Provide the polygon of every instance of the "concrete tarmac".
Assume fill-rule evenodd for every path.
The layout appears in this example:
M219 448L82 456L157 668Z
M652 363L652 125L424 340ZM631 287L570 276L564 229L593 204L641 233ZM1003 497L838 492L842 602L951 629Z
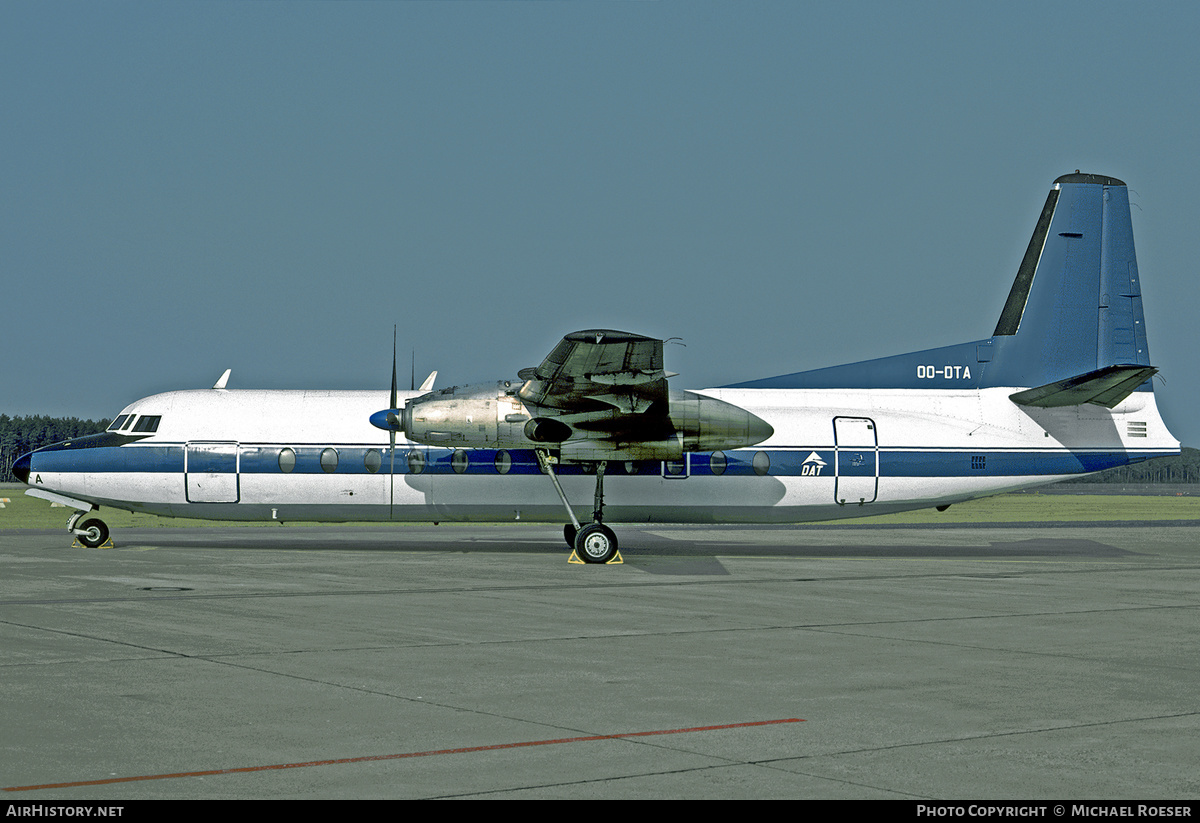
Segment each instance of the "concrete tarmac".
M160 798L629 798L1196 799L1200 787L1200 523L946 528L820 527L618 527L624 566L569 566L557 527L551 525L233 528L119 530L109 550L73 549L64 531L0 531L0 785L9 801Z

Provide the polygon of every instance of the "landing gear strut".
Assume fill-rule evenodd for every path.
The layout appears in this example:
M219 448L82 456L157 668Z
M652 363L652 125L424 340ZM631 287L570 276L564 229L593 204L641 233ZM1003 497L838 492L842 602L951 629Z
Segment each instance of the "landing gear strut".
M564 528L564 536L568 545L574 549L577 556L585 563L608 563L618 556L618 543L615 533L603 523L603 480L606 464L604 460L597 464L593 517L593 522L583 527L575 515L563 491L554 469L555 460L548 452L538 449L537 454L539 461L549 476L571 520Z

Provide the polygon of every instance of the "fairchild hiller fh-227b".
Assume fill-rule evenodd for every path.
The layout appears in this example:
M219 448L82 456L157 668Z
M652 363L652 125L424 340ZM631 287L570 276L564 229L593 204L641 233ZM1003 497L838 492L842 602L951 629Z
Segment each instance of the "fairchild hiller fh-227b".
M224 376L213 389L169 392L138 400L122 410L105 433L49 446L18 458L13 470L33 495L76 508L68 528L90 547L108 539L107 526L86 513L104 506L163 515L235 520L568 520L566 540L586 562L605 562L616 556L617 538L605 521L772 523L814 521L947 505L1180 451L1156 408L1126 186L1114 178L1077 172L1059 178L1051 189L992 336L947 347L702 390L674 390L663 362L663 340L600 328L567 334L540 365L487 384L405 392L387 391L227 391Z

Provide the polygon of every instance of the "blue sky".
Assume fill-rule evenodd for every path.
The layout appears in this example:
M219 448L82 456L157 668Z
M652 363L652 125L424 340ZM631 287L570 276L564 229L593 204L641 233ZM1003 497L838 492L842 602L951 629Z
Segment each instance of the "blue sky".
M0 361L0 412L108 417L140 395L208 385L232 366L231 388L381 388L390 382L391 326L398 323L402 364L415 348L418 381L436 367L441 385L505 377L539 362L563 333L606 326L683 341L665 352L678 387L712 386L990 336L1051 181L1076 169L1119 177L1129 183L1152 361L1164 376L1156 390L1168 426L1188 445L1200 445L1196 343L1200 106L1200 6L1181 3L433 3L9 2L0 5L0 260L8 344Z

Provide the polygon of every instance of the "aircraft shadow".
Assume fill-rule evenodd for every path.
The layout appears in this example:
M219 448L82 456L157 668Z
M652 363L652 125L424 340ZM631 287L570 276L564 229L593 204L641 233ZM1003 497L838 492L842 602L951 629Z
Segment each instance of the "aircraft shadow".
M721 529L617 526L624 562L639 567L652 560L657 568L665 560L732 555L826 559L867 558L894 559L1044 559L1115 558L1138 553L1091 539L1051 534L1011 540L992 540L985 544L962 542L914 543L896 540L894 533L880 529L839 533L847 539L811 544L813 533L802 526ZM331 526L278 528L246 527L127 529L115 535L116 548L196 548L250 550L390 552L399 554L435 551L465 553L533 553L566 554L568 550L556 525L513 526L461 525L393 527L342 527ZM664 567L645 570L667 573Z

